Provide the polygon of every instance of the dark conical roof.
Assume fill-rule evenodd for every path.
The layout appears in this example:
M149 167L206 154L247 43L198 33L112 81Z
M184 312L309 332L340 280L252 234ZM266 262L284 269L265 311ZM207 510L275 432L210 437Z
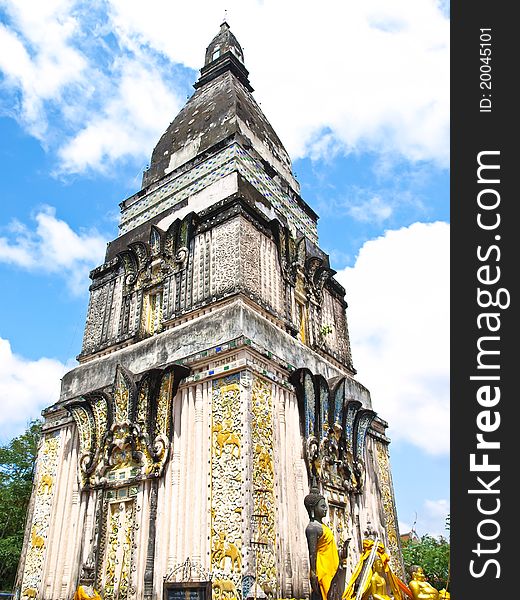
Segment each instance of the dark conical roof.
M228 51L232 52L243 64L244 62L244 58L242 49L236 38L230 29L229 24L225 21L221 24L219 33L216 35L206 49L205 60L204 66L206 66Z
M194 85L196 90L162 136L153 151L150 166L143 176L143 188L156 182L180 166L234 135L239 135L247 140L246 145L253 148L297 191L299 187L292 174L290 157L279 138L252 95L253 89L249 83L248 72L245 67L242 48L224 20L219 32L206 48L204 65L201 70L199 79Z

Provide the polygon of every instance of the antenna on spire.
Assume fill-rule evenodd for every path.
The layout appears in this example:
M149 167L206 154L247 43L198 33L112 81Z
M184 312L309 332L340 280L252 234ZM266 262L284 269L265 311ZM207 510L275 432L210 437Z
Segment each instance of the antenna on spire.
M227 23L227 19L228 13L227 9L224 9L224 12L223 23Z

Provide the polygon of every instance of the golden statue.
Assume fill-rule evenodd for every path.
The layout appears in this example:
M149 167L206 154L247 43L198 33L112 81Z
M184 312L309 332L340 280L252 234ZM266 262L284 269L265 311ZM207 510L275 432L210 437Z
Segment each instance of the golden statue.
M412 593L408 587L392 570L390 566L390 556L386 553L384 545L371 539L364 539L363 544L363 550L358 563L352 574L343 596L343 600L354 600L360 592L362 600L367 600L371 597L375 600L402 600L412 598Z
M439 591L428 583L422 567L418 566L412 570L412 579L409 583L409 587L412 593L414 600L440 600L441 597ZM442 594L446 597L446 591Z
M75 592L73 600L102 600L101 597L94 588L90 585L79 585Z
M94 589L95 558L94 553L91 552L82 566L79 584L73 596L73 600L102 600L100 594Z
M369 587L362 597L363 600L367 600L368 598L372 598L372 600L392 600L392 596L388 595L387 586L387 581L385 575L385 570L382 561L379 557L375 559L373 566L373 573L371 578Z
M321 495L315 481L304 501L310 520L305 531L309 551L311 595L311 600L339 600L342 595L345 579L345 569L340 563L340 557L333 533L329 527L322 522L328 511L327 503L325 497ZM345 561L348 540L341 552L341 561Z

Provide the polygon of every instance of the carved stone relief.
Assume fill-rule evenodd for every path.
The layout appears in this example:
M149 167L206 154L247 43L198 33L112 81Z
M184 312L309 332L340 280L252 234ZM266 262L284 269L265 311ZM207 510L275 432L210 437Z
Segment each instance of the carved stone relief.
M228 292L232 292L236 287L238 283L240 254L239 251L239 238L240 218L236 217L217 226L211 231L212 237L211 274L211 292L212 296L219 296Z
M260 586L263 592L273 595L276 590L277 579L276 556L277 549L276 542L276 516L274 480L273 427L273 410L272 383L255 376L252 383L251 428L251 446L253 454L252 492L253 496L252 532L256 584Z
M301 429L309 478L313 476L326 487L349 493L359 493L363 490L365 437L368 428L376 413L371 410L361 408L361 402L346 397L343 377L330 382L320 375L314 375L307 369L303 368L293 372L289 379L294 385L300 409Z
M215 580L231 582L237 591L241 588L242 569L242 518L243 502L242 485L243 481L242 470L242 415L240 393L240 373L213 380L212 386L211 495L211 524L210 528L211 568ZM227 591L232 588L231 583L226 583Z
M104 486L113 482L131 481L161 474L169 455L171 432L172 402L181 379L190 372L187 368L175 365L161 370L157 369L147 372L139 381L125 368L118 366L112 390L93 392L79 399L68 402L66 408L74 418L79 431L80 445L79 469L82 487Z
M401 579L405 577L402 564L398 559L401 555L399 532L398 525L396 521L396 514L390 468L388 449L388 445L380 440L375 440L377 456L377 462L379 469L378 473L382 495L382 507L385 518L385 528L388 540L387 547L392 569Z
M52 506L57 484L56 479L61 441L61 431L45 434L38 454L35 490L35 499L34 508L30 525L30 533L21 585L21 598L36 598L42 585L43 569L48 540L48 535L51 523Z

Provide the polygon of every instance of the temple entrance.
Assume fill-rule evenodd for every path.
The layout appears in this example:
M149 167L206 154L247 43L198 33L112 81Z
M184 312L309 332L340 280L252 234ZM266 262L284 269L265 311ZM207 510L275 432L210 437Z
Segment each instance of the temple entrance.
M163 600L211 600L212 596L212 591L211 582L185 582L165 583Z
M192 563L189 557L185 562L178 565L171 570L164 580L164 585L163 600L212 600L212 587L211 574L207 571L198 563ZM216 600L220 600L216 595Z

